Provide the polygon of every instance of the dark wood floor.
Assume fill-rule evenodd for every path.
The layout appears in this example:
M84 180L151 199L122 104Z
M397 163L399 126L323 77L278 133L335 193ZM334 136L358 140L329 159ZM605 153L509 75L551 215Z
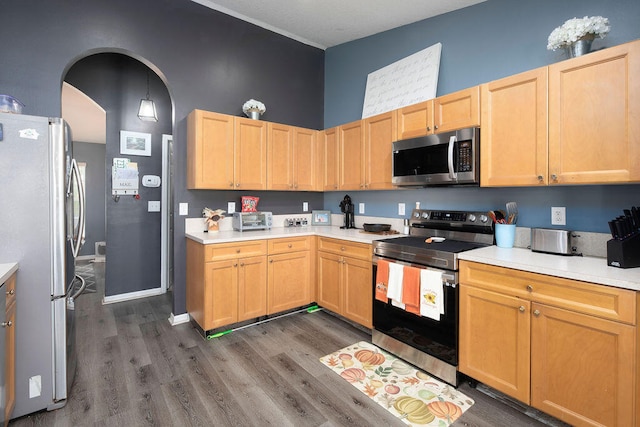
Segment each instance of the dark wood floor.
M168 320L171 311L170 294L108 305L101 305L104 283L104 263L94 263L97 292L84 294L77 300L79 364L76 379L66 406L56 411L37 413L11 421L9 426L268 426L406 426L396 418L319 362L319 357L370 337L363 331L323 311L295 314L235 332L206 342L189 323L171 327ZM486 427L541 426L545 425L465 384L459 389L477 402L453 426Z

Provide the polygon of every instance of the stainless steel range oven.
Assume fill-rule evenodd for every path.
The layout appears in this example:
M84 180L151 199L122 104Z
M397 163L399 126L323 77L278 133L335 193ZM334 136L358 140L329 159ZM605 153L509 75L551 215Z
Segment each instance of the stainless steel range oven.
M458 253L493 244L493 225L484 212L442 211L436 210L414 209L411 215L409 236L378 240L373 242L373 324L372 337L373 343L454 386L458 386L458 283ZM427 316L400 308L390 299L376 297L378 266L382 260L395 264L394 269L412 267L422 270L432 270L442 282L441 295L443 299L438 316L431 314Z

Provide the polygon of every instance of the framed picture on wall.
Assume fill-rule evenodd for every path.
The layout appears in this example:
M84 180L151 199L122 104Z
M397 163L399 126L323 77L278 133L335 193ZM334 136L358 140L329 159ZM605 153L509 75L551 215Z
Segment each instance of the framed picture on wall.
M143 156L151 156L151 134L145 133L126 131L120 130L120 154Z
M312 225L325 226L331 225L331 211L325 210L312 210Z

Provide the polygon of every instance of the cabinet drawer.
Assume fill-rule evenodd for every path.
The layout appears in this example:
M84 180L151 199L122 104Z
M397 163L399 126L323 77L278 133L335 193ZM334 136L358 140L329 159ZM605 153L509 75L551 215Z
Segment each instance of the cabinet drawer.
M351 242L337 239L325 238L320 237L318 241L318 250L329 252L336 254L343 255L366 260L371 260L371 245L367 244Z
M266 255L267 248L267 244L265 240L256 240L247 242L224 244L216 244L206 245L205 250L205 262L252 256Z
M11 306L15 302L16 294L15 296L16 290L16 275L12 274L10 278L4 283L3 290L6 294L6 302L5 307L7 308Z
M464 284L519 297L530 301L537 302L599 317L631 324L636 324L636 295L634 291L545 275L478 263L462 261L460 265L460 281Z
M296 237L294 238L288 238L272 239L268 240L268 251L269 255L274 254L287 253L292 252L310 250L310 237Z

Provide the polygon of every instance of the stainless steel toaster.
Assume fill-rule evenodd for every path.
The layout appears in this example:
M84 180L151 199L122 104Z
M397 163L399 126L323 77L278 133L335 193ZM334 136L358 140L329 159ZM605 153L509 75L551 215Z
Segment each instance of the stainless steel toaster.
M572 240L572 232L567 230L557 229L533 228L531 230L531 250L535 252L540 252L564 255L573 255Z

